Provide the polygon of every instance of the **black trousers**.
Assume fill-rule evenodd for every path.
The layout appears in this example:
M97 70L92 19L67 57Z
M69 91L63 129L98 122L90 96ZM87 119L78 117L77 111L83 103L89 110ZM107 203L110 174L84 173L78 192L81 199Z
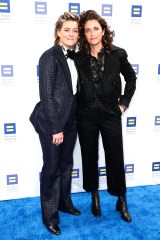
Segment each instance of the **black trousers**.
M70 197L71 185L71 173L73 165L73 152L76 140L77 134L77 122L75 113L76 107L76 101L74 101L72 108L72 112L71 112L69 120L65 127L64 134L64 142L57 146L53 144L51 136L45 136L39 135L41 145L43 154L43 165L41 173L40 188L40 192L42 215L42 220L45 225L52 224L59 224L59 217L58 210L62 211L67 212L68 209L73 208L73 204Z
M107 178L108 192L112 195L117 196L122 195L126 193L126 187L124 167L123 147L122 132L121 116L120 112L113 114L108 113L94 110L92 113L89 110L88 112L82 111L79 116L78 123L78 131L82 157L83 175L83 187L86 191L90 192L95 190L99 187L98 164L98 151L99 133L101 133L102 141L105 154L105 159Z

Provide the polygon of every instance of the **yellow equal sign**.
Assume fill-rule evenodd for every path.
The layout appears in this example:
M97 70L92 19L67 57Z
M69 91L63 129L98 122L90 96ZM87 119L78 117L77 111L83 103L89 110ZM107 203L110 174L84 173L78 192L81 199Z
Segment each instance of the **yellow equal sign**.
M135 15L139 15L140 13L140 8L137 8L137 7L133 9L134 16Z
M42 4L38 4L37 7L38 12L44 12L45 10L45 6Z
M11 68L10 67L7 67L3 68L4 75L5 74L11 74Z
M15 176L13 177L9 177L9 183L15 183L16 181L16 177Z
M74 5L72 5L71 8L71 12L74 13L78 13L78 6Z
M127 172L132 172L133 168L132 166L127 166Z
M130 124L128 125L134 125L135 121L134 119L129 119L128 123Z
M157 117L156 119L156 123L159 124L160 124L160 117Z
M154 164L154 169L160 169L160 164Z
M0 10L7 10L8 8L8 3L2 2L0 2Z
M14 126L13 125L11 126L6 126L6 131L9 132L13 132L14 130Z
M78 176L78 170L72 170L71 176L73 177L71 178L77 178Z
M100 168L100 170L99 175L102 176L106 175L106 168L104 167L105 168Z
M133 66L134 71L137 73L138 71L138 66Z
M105 6L107 7L104 7L104 12L103 10L104 14L110 14L111 12L111 8L109 6Z

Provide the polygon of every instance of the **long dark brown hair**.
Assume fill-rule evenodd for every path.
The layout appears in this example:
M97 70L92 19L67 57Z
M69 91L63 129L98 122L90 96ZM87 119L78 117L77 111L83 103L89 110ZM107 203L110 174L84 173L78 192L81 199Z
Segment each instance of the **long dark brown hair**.
M57 35L57 31L61 30L62 27L64 22L67 21L76 21L78 24L79 26L79 19L80 19L79 15L69 12L64 12L64 14L60 16L55 24L54 36L55 38L54 45L58 45L59 43L59 36Z
M84 27L85 23L89 20L93 20L93 19L98 21L102 28L103 31L104 29L104 34L102 38L102 43L103 47L110 47L112 45L113 39L115 35L114 31L111 31L110 28L107 23L105 19L100 16L96 11L92 10L86 10L88 11L83 11L80 15L80 32L79 47L80 51L85 51L90 52L90 46L88 42L86 40L85 35L85 31Z

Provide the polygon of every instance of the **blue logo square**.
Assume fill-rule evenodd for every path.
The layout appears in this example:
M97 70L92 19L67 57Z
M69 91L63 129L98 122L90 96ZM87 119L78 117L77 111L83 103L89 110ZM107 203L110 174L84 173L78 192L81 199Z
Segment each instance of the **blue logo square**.
M107 16L111 17L112 15L112 5L108 4L102 4L102 16Z
M101 178L101 176L106 176L106 167L99 167L98 170L98 174Z
M139 73L139 64L132 64L132 68L134 69L136 75L140 74Z
M7 175L7 185L13 185L18 184L18 175L16 174L12 174L14 175Z
M10 13L10 0L0 0L0 12L5 13Z
M4 134L16 134L16 124L14 123L5 123L4 126Z
M160 75L160 64L158 64L158 75Z
M155 116L155 126L160 126L160 116Z
M130 173L134 173L134 164L126 164L125 167L125 172L126 174Z
M46 15L47 13L47 2L35 2L35 14Z
M79 178L79 169L72 169L72 174L71 172L72 179L77 178Z
M39 77L39 65L37 65L37 77Z
M69 3L69 12L75 13L76 14L80 14L80 3Z
M160 162L153 162L152 165L152 171L160 171Z
M138 5L132 5L131 16L134 17L142 17L142 6Z
M127 117L127 127L136 127L136 117Z
M1 65L1 73L2 77L13 77L13 65Z

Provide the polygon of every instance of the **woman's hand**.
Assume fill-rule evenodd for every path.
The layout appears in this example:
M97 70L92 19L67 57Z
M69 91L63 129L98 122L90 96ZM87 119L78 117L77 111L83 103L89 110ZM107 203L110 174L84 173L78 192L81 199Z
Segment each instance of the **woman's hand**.
M126 108L124 105L119 105L119 107L121 111L122 114L125 112Z
M61 133L53 134L52 137L52 143L56 145L58 145L62 143L64 139L64 135L63 132L59 132Z

